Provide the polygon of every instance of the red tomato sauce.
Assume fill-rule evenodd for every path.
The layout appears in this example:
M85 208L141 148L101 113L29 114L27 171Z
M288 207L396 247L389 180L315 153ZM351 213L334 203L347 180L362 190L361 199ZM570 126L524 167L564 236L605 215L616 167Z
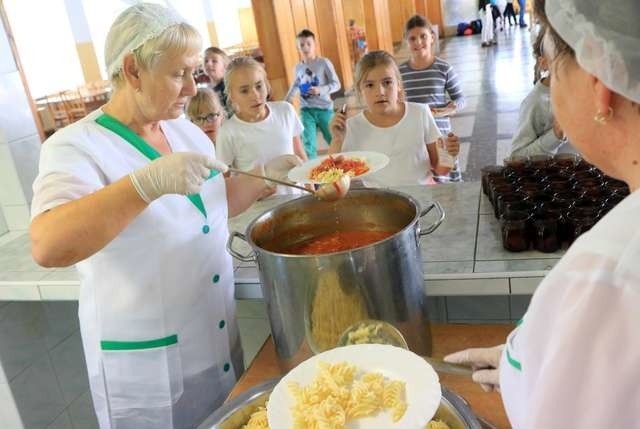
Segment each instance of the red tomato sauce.
M338 231L329 234L321 235L286 249L284 253L302 255L319 254L323 254L347 250L360 247L380 241L394 234L393 232L377 231Z

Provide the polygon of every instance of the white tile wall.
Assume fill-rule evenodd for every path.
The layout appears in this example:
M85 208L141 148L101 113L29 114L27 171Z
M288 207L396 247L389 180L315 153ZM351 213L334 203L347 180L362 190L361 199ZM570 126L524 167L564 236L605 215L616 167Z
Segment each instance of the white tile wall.
M28 230L29 222L29 209L26 204L24 205L18 205L16 206L2 205L2 207L6 221L10 231L23 230Z
M0 142L0 204L5 205L24 205L27 203L13 159L9 144Z
M0 129L2 129L6 139L9 142L38 133L32 114L19 73L16 71L4 74L0 74L0 106Z
M8 144L17 173L18 178L24 198L29 206L33 195L32 186L38 172L38 165L40 152L41 142L40 138L38 134L33 134L24 138L14 141L10 141Z
M4 218L3 212L0 208L0 237L5 236L8 231L8 227Z

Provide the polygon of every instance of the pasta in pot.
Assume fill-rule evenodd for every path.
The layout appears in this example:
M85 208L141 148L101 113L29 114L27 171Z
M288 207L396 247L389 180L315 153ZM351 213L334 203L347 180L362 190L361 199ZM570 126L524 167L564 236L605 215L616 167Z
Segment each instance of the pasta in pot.
M336 272L328 271L320 276L312 301L310 323L311 344L318 352L334 348L338 343L339 338L348 327L357 322L368 318L368 314L364 300L357 288L346 291L340 283L340 278Z

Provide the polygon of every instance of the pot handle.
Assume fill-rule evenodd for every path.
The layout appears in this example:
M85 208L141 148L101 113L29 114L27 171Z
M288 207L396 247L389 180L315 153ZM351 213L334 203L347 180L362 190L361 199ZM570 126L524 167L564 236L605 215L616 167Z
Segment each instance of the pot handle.
M438 212L438 219L430 225L424 228L421 225L419 235L423 236L431 233L437 229L445 219L445 213L443 208L438 201L430 201L428 207L424 208L421 212L419 217L422 218L428 214L433 208L436 208Z
M234 257L239 260L245 262L255 262L255 254L251 255L243 255L233 248L233 242L236 237L246 242L246 238L244 234L236 231L232 231L229 236L226 247L228 252Z

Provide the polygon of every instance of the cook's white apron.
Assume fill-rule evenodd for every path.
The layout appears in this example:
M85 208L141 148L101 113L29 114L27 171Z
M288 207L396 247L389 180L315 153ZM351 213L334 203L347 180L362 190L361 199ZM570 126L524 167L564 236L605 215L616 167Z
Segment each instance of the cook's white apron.
M166 195L153 202L117 237L102 250L78 265L82 285L79 312L83 342L94 404L101 428L193 428L221 404L236 381L236 372L242 372L242 353L235 317L232 262L225 248L228 233L226 195L223 176L217 175L203 185L198 199L175 195Z

